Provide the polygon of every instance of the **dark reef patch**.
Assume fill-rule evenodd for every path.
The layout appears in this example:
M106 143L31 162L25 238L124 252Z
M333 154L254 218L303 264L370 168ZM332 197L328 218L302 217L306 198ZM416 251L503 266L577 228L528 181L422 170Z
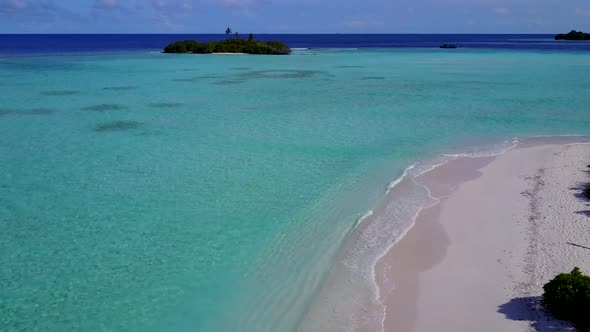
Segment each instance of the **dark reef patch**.
M257 111L261 108L260 107L250 106L244 106L246 107L241 107L240 110L249 111Z
M224 86L231 85L241 84L245 82L244 80L221 80L223 81L218 81L213 83L213 84L218 85Z
M114 122L103 123L96 126L94 130L97 132L104 132L123 131L135 129L136 129L143 125L139 122L135 121L112 121Z
M51 91L47 91L41 92L41 95L46 96L65 96L74 95L80 93L80 91L72 90L55 90Z
M366 77L362 77L361 80L384 80L385 78L386 77L378 76L364 76Z
M176 102L155 102L147 104L149 107L158 108L176 108L181 107L185 105L184 103Z
M15 110L11 109L8 109L0 108L0 116L3 116L12 114L16 111Z
M222 78L222 76L213 74L208 74L210 75L203 75L195 77L197 79L203 80L204 79L215 79Z
M194 82L199 80L198 78L194 77L192 78L182 78L174 79L171 81L178 82Z
M55 113L56 111L55 109L43 108L34 108L32 109L19 112L20 114L25 115L47 115Z
M137 86L112 86L108 87L104 87L103 90L116 91L121 91L134 90L138 88Z
M202 76L197 76L186 78L180 78L174 79L171 81L178 82L196 82L204 80L213 79L218 79L222 77L218 75L200 75Z
M32 109L21 110L13 109L0 109L0 116L11 116L9 115L18 116L28 116L43 115L47 115L55 113L56 111L55 109L45 108L34 108Z
M364 66L356 65L337 65L339 66L335 66L335 68L364 68Z
M47 58L45 61L38 61L35 57L29 58L22 58L20 57L13 61L4 61L0 62L0 65L4 65L8 66L12 69L22 71L28 71L33 72L37 75L42 75L46 76L48 71L87 71L91 69L96 69L102 67L93 65L71 62L66 62L58 60L51 60Z
M240 84L252 79L289 79L310 78L322 74L328 75L326 72L314 70L259 70L249 71L250 69L246 67L235 67L240 68L241 72L231 76L213 75L215 74L205 75L187 78L181 78L173 79L173 81L180 82L196 82L206 80L217 80L211 84L218 85L231 85Z
M126 106L118 104L98 104L100 105L96 105L85 107L82 109L88 111L103 112L114 111L123 110L127 108Z
M273 79L310 78L323 73L322 71L310 70L258 70L244 73L239 75L240 78L247 79Z

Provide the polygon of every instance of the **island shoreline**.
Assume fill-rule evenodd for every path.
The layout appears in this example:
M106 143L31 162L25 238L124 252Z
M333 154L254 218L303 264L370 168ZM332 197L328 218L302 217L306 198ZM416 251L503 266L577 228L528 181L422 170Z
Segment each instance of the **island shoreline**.
M418 301L418 276L423 272L415 270L413 278L405 278L415 283L414 295L404 296L404 300L395 304L388 301L390 293L395 287L395 283L387 283L389 277L384 275L391 266L385 267L383 262L389 262L392 254L402 254L399 248L416 236L422 243L425 239L446 246L445 237L423 230L431 226L446 205L446 201L462 186L481 177L480 170L509 154L519 153L529 148L590 143L590 137L579 135L529 137L507 141L499 149L497 143L492 150L467 150L471 153L446 155L416 163L407 168L403 175L391 184L382 201L360 219L343 246L340 254L299 324L298 330L303 331L312 329L326 331L340 331L343 326L360 331L406 331L400 326L413 326L412 319L406 319L405 323L396 322L393 326L390 321L392 317L387 311L403 308L406 313L403 318L413 317L410 303ZM409 209L405 218L410 221L403 228L390 235L391 227L386 224L398 222L392 218L391 205L404 205L404 198L410 191L423 190L421 204L414 210ZM439 255L441 251L434 251L433 255L425 256L426 265L439 265L446 257L432 257ZM425 183L436 177L441 173L446 182L441 184ZM405 265L403 271L412 274L412 269ZM405 255L410 261L415 257L406 251ZM497 315L497 308L493 308L492 315ZM521 324L515 331L524 331ZM374 250L372 254L367 254L366 250ZM378 256L371 261L369 256ZM365 251L359 254L359 248ZM414 317L417 310L414 306ZM400 217L393 214L394 219Z
M382 327L386 331L465 331L469 330L492 331L527 331L533 328L543 332L549 325L571 331L571 325L553 319L541 309L539 302L543 284L554 274L568 271L576 265L588 270L590 265L577 257L561 262L547 261L546 251L541 250L542 245L560 246L554 257L564 253L568 249L562 241L557 245L554 238L547 230L556 227L567 227L562 223L558 225L541 225L547 216L546 205L559 203L540 199L538 195L558 195L560 190L569 195L570 185L559 189L553 184L555 176L546 168L555 167L555 155L568 153L568 149L576 149L575 154L585 155L571 169L566 181L579 181L584 178L584 168L590 158L590 146L586 143L559 143L572 138L559 138L530 140L499 156L472 159L466 158L451 161L416 179L429 188L441 202L420 212L413 226L379 261L375 267L381 303L386 307ZM559 211L560 216L570 214L575 217L575 211ZM574 202L580 199L572 194L565 201ZM569 155L566 163L573 162ZM499 189L491 189L495 183ZM545 190L552 194L540 194ZM481 216L483 210L487 216Z

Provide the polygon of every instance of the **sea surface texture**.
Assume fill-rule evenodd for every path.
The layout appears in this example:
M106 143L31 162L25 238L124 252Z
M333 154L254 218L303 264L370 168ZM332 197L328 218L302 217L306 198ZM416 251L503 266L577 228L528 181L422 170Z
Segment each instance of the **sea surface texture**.
M387 35L369 36L318 35L262 36L267 39L281 39L301 49L288 56L167 55L156 52L172 41L200 36L95 36L91 44L85 36L0 36L0 331L292 331L302 326L309 309L361 217L379 203L390 183L401 176L410 164L449 153L503 150L516 137L543 135L590 135L590 43L553 42L550 36ZM353 264L346 265L352 283L372 274L371 265L383 246L380 238L362 238ZM412 222L411 216L382 228L387 241L394 241ZM331 312L355 311L356 298L347 303L325 303ZM437 47L442 42L456 42L461 48L447 51ZM408 212L417 207L423 200L408 200ZM371 297L372 288L351 284L348 289L363 289ZM333 324L352 324L326 318Z

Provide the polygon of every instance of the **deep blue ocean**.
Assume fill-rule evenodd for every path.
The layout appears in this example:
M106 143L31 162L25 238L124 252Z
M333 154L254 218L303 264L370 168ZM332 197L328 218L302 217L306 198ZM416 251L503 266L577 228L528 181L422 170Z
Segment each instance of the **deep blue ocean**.
M553 40L554 35L536 34L272 34L257 34L256 38L260 40L279 40L283 41L293 48L390 48L394 47L417 48L428 48L437 47L444 43L453 43L462 48L484 49L547 50L590 51L590 43L586 42L558 41ZM48 54L114 52L145 51L158 51L168 44L175 41L192 39L200 41L208 41L217 40L225 36L217 34L139 34L135 35L117 34L87 34L81 35L59 34L39 35L0 35L0 54Z
M512 147L519 136L590 135L590 42L557 42L549 35L359 35L257 35L258 39L279 39L296 49L291 56L188 55L160 53L166 44L182 39L213 40L222 35L0 35L0 331L258 331L378 331L382 317L373 268L377 259L412 226L418 210L433 203L427 188L397 179L410 178L456 155L497 155ZM459 49L439 49L441 43L456 43ZM383 198L390 188L392 200Z

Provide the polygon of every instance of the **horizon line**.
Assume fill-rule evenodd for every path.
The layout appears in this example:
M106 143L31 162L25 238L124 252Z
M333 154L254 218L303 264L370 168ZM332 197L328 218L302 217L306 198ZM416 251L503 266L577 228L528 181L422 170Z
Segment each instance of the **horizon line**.
M447 32L448 33L408 32L403 33L395 32L336 32L326 33L322 32L300 33L295 32L285 33L251 32L252 34L265 35L550 35L557 34L554 32L548 32L526 33L517 32L503 33L489 33L491 32L471 33ZM16 32L14 33L0 33L0 35L177 35L184 34L207 35L225 35L225 33L211 32L136 32L120 33L98 32L93 32L71 33L66 32L46 33L22 33ZM249 34L249 32L243 34Z

